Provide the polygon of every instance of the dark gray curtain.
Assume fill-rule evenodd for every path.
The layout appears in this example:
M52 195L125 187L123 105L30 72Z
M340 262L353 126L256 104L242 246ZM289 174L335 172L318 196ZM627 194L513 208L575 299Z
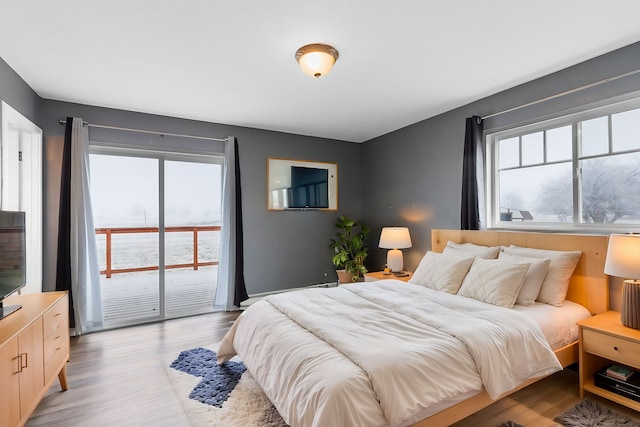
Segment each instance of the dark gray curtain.
M235 215L236 219L235 223L236 227L235 234L236 238L235 271L235 286L234 305L239 308L241 303L249 298L247 293L244 275L244 261L243 238L242 205L240 170L239 156L237 139L234 138L234 142L235 189L236 193L235 198L236 204Z
M482 141L483 123L481 117L475 116L466 119L466 127L464 148L462 185L461 221L460 230L478 230L480 226L479 197L477 169L478 167L478 153L482 148Z
M73 117L67 117L63 150L61 178L58 232L56 283L55 289L58 291L69 291L69 319L71 328L75 328L75 319L73 303L73 299L71 293L71 266L70 243L70 216L71 168L71 140Z

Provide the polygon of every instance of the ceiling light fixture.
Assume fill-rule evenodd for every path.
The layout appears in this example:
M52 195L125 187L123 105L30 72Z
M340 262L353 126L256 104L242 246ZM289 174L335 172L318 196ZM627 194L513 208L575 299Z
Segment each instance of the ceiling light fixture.
M339 56L338 51L331 46L323 44L310 44L302 47L297 50L295 56L296 59L299 63L303 72L311 76L318 78L329 73Z

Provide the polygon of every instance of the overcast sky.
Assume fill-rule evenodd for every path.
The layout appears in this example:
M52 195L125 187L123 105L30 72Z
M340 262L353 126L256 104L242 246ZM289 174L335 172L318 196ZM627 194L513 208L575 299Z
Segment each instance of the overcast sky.
M96 227L119 225L158 226L158 160L145 158L101 155L91 154L91 182L92 202ZM165 224L172 225L210 224L220 222L221 191L221 166L216 164L170 161L165 162Z

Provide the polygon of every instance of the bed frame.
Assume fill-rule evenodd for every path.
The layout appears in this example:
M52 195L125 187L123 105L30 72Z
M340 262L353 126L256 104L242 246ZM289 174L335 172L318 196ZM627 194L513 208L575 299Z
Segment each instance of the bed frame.
M515 245L534 248L557 250L581 250L582 254L570 282L567 299L583 305L594 315L608 310L609 302L608 276L603 273L608 243L608 236L503 231L468 231L432 229L432 251L441 253L449 240L458 243L473 243L486 246ZM484 391L474 396L460 402L413 425L412 427L421 427L448 426L486 407L495 402ZM556 351L556 355L564 368L578 360L578 343L577 341ZM538 378L529 381L514 390L499 397L502 398L535 382L542 378Z

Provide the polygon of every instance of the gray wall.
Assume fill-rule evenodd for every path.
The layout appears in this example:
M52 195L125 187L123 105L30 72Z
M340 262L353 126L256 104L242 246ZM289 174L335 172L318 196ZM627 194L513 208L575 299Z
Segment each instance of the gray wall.
M595 82L640 69L640 42L533 81L363 143L363 187L373 189L362 193L363 220L372 226L371 252L368 265L372 270L384 267L386 251L376 247L381 227L388 225L409 226L414 247L403 251L407 270L414 270L425 252L431 247L431 228L459 228L465 119L473 115L485 116ZM542 120L560 112L567 112L588 104L601 102L606 99L624 97L640 90L640 73L583 91L485 120L484 127L485 132ZM612 296L618 293L612 288Z
M41 122L41 108L42 100L10 66L0 57L0 99L8 104L37 125L40 126Z
M68 116L79 117L91 123L192 135L219 137L234 136L238 139L242 185L243 215L245 238L245 276L248 293L252 294L309 285L337 280L328 241L334 235L334 224L338 215L348 215L358 218L361 214L361 145L347 142L315 138L283 133L110 109L56 101L44 100L42 125L45 136L46 175L45 186L45 212L49 213L45 219L45 277L49 277L55 270L57 218L62 142L65 128L57 123ZM266 207L266 157L278 157L338 163L339 212L267 212ZM91 128L90 139L121 143L121 145L144 145L159 146L163 138L126 132L106 132ZM202 144L203 150L215 143L187 141L183 143Z

